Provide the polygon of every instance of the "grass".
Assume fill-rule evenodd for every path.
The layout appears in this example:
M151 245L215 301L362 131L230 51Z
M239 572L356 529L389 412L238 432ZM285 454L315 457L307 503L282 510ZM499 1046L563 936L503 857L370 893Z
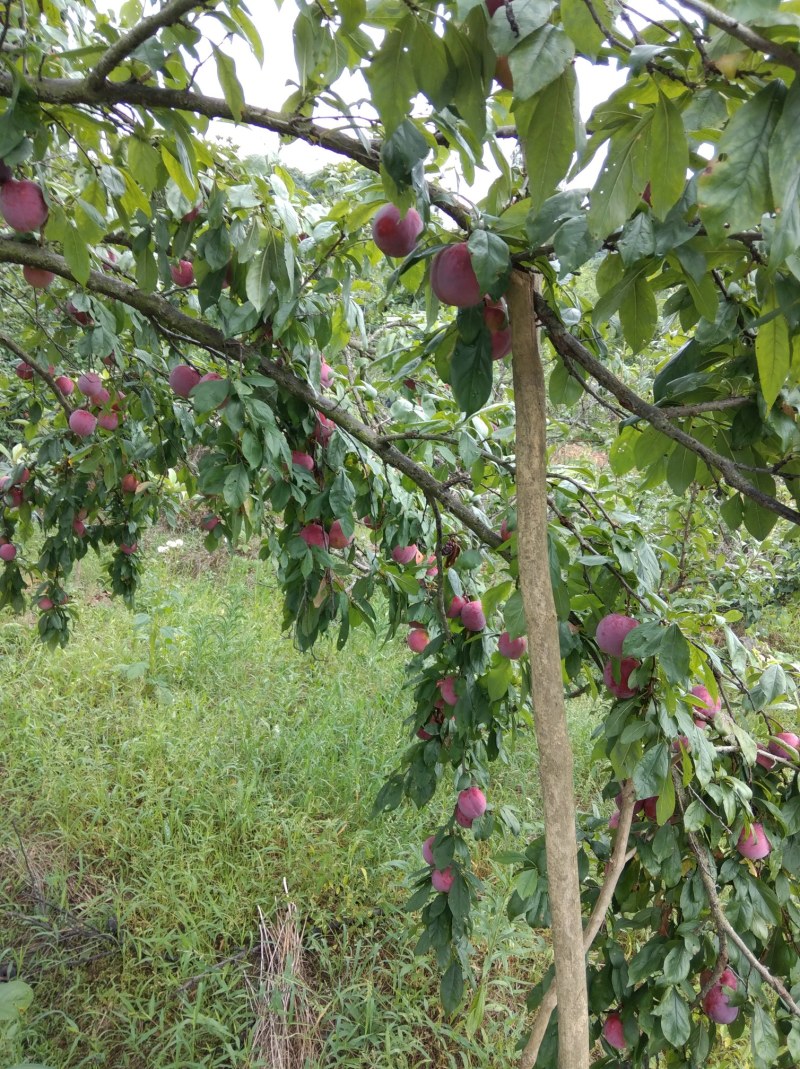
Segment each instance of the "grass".
M343 652L323 641L312 655L300 655L279 628L278 598L265 564L221 554L211 560L192 546L153 558L134 615L103 594L96 565L85 561L74 585L80 618L69 648L52 653L37 644L31 618L2 617L0 631L5 693L0 727L0 784L4 800L0 846L0 961L13 960L17 973L35 986L35 1000L20 1031L0 1037L0 1066L25 1059L68 1069L98 1065L153 1069L263 1065L256 1048L260 909L272 934L286 929L288 903L296 906L295 932L304 926L303 960L282 963L296 972L290 1011L314 1021L318 1041L312 1066L488 1066L511 1060L520 1032L519 1013L533 952L541 957L538 936L505 920L506 872L489 884L497 902L482 912L474 935L487 1010L470 1021L442 1019L432 961L414 958L414 918L402 912L409 877L419 866L419 845L443 811L444 797L423 815L409 807L386 819L370 821L371 801L408 737L402 720L411 711L403 673L408 654L399 640L385 644L366 633L356 634ZM492 800L512 803L529 826L539 813L532 740L522 738L509 769L499 769ZM576 742L588 760L577 781L591 785L588 755L592 718L585 706L575 713ZM480 853L481 871L491 871L496 839ZM522 768L531 768L530 791L519 791Z

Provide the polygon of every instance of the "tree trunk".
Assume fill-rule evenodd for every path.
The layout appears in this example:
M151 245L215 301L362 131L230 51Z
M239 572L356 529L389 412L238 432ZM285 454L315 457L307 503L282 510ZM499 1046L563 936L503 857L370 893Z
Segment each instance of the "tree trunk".
M533 304L534 276L514 270L507 296L513 343L513 375L516 410L516 463L519 572L531 660L532 700L540 763L555 969L558 986L558 1069L589 1069L588 1005L578 873L572 752L566 722L558 627L549 569L546 464L546 392Z

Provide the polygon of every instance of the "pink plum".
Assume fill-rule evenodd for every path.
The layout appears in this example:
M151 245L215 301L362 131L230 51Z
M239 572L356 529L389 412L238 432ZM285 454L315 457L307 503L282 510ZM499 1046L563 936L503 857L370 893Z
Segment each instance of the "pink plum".
M436 254L431 265L431 286L437 298L444 304L460 307L470 307L480 303L482 296L481 289L474 271L468 246L463 242L450 245Z
M307 453L299 451L292 451L291 456L293 465L303 468L309 472L313 472L314 468L314 459Z
M434 865L434 860L432 850L433 844L435 840L435 835L430 835L424 842L422 848L422 855L425 862L429 865Z
M313 436L318 443L324 446L330 441L336 426L334 422L321 413L317 413L316 420L316 424Z
M401 546L395 547L392 551L392 559L397 563L401 565L406 565L416 560L419 551L416 543L408 546Z
M71 378L65 375L60 375L55 381L57 387L64 396L69 396L74 392L75 384Z
M15 372L18 378L24 381L28 381L32 380L34 373L33 367L24 361L22 361L16 365Z
M454 881L454 875L451 868L449 867L444 870L434 870L431 877L431 881L434 888L437 892L442 892L447 893L451 888Z
M481 817L485 812L487 803L486 798L482 790L475 785L460 792L458 796L457 804L458 808L465 817L471 820Z
M597 644L600 650L612 657L622 658L624 638L629 632L638 626L638 621L630 617L620 614L614 613L606 616L598 623L595 636Z
M753 822L749 835L743 827L737 843L737 849L742 856L750 860L758 860L767 856L771 851L771 846L761 823Z
M498 643L498 650L501 655L511 660L517 660L524 654L527 648L527 639L523 636L512 640L507 630L499 636Z
M188 398L191 391L199 382L201 377L199 373L193 367L184 364L180 364L173 368L169 376L169 384L174 393L183 398Z
M79 392L87 397L94 398L99 391L103 389L102 382L99 374L95 372L85 372L79 376L77 384Z
M450 706L456 706L458 699L455 689L456 676L449 676L438 681L437 685L440 691L442 699Z
M622 1021L618 1013L615 1012L608 1015L604 1023L602 1033L605 1040L613 1047L620 1050L625 1049L627 1045L624 1034L624 1030Z
M68 421L70 429L79 437L88 437L95 431L97 424L97 418L89 412L83 409L77 409L71 413Z
M476 599L468 602L462 609L461 616L462 623L467 630L474 632L482 631L486 626L486 620L484 615L481 601Z
M707 1016L716 1023L723 1024L731 1024L738 1015L739 1008L735 1006L730 1006L725 988L736 991L738 987L738 981L736 976L730 968L726 968L721 975L717 984L711 987L702 1000L702 1007ZM701 982L704 983L709 979L710 973L705 970L701 975Z
M460 617L463 608L467 603L467 599L456 595L452 599L449 607L447 610L447 617L451 619L456 619Z
M48 219L48 210L41 187L34 181L9 179L0 188L0 213L12 229L21 232L28 232L40 229Z
M372 238L379 250L389 257L405 257L413 250L423 229L422 219L417 211L412 206L403 217L396 205L389 203L379 209L373 220L372 229Z
M130 544L124 543L120 543L119 549L124 555L129 556L133 555L137 552L138 548L138 542L134 542Z
M632 697L638 692L638 688L630 687L628 681L631 674L639 666L640 662L633 658L624 658L619 662L619 682L615 681L613 661L609 661L605 663L603 674L604 683L614 697L620 700Z
M300 530L299 535L306 543L309 546L325 547L327 540L325 532L321 524L314 522L305 526Z
M54 273L45 269L33 267L26 264L23 268L23 276L28 283L35 289L47 289L55 279Z
M707 688L703 685L697 685L692 688L690 692L698 701L690 702L696 711L696 715L703 719L713 719L721 709L721 698L713 699Z
M412 628L407 637L407 644L410 650L417 654L421 654L425 649L429 642L429 636L427 631L422 628Z
M17 549L12 543L6 542L0 546L0 559L4 562L11 562L17 557Z
M183 288L190 286L194 280L194 271L192 263L186 260L180 260L178 264L174 264L170 266L170 274L176 286Z
M343 533L341 522L337 519L332 524L328 532L329 544L332 549L344 549L351 545L353 541L353 536L347 536Z

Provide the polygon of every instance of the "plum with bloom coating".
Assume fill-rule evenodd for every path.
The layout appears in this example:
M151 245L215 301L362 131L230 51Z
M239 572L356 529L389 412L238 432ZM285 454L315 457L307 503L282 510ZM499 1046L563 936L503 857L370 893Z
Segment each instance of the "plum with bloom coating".
M771 846L761 823L753 822L750 827L750 834L743 828L737 843L737 850L744 857L750 860L761 860L771 852Z
M623 652L623 642L626 635L639 625L638 621L622 614L613 613L606 616L598 623L595 636L596 641L600 650L612 657L622 658Z
M389 203L380 208L374 218L372 226L372 238L378 249L386 255L399 258L407 256L414 248L423 228L422 219L414 207L410 208L403 217L396 205Z
M433 886L436 891L446 893L450 890L454 881L454 875L451 868L449 867L444 870L438 870L434 869L432 873L431 880Z
M460 307L470 307L479 304L482 298L482 292L472 265L471 256L467 244L463 242L450 245L436 254L431 265L431 286L437 298L444 304Z
M717 984L711 987L702 1000L702 1009L710 1019L719 1024L731 1024L736 1018L739 1012L739 1007L729 1005L729 997L724 988L736 991L738 987L738 981L736 976L730 968L726 968L721 975ZM705 984L710 976L710 971L704 971L701 975L701 983Z

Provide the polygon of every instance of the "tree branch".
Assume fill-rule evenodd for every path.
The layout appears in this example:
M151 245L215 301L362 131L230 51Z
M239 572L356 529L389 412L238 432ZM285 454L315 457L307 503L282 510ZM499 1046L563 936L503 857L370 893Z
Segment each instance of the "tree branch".
M719 10L704 0L680 0L681 6L702 16L709 22L740 41L753 51L761 51L800 74L800 53L782 44L773 42L731 16Z
M87 80L61 79L31 79L30 87L40 103L105 107L122 104L142 107L149 110L161 108L190 112L208 117L236 121L226 100L187 90L176 90L135 82L115 83L105 82L97 88L90 87ZM321 147L353 161L376 173L380 172L380 144L374 141L367 148L358 140L337 130L327 129L302 116L288 115L244 103L239 122ZM431 202L465 230L471 230L470 213L454 201L452 194L436 183L428 183ZM12 97L14 85L10 75L0 73L0 97Z
M337 401L317 394L308 383L284 366L265 358L258 349L234 339L226 338L221 331L185 313L158 294L143 292L115 277L102 272L92 271L86 284L86 289L126 304L216 355L239 362L258 359L262 372L288 393L329 417L344 431L371 450L387 464L409 477L424 494L429 494L488 546L496 549L503 544L502 538L449 488L441 483L425 469L339 405ZM34 245L0 238L0 263L28 264L48 270L74 283L74 277L62 256Z
M47 384L55 395L58 402L63 408L68 418L72 414L72 409L57 385L53 377L46 368L42 365L25 350L3 332L0 332L0 345L6 348L31 367L36 374Z
M750 965L775 992L793 1015L800 1018L800 1008L784 985L753 953L725 916L712 874L707 851L694 834L687 831L687 840L697 861L698 871L708 899L710 911L722 945L726 939L734 944ZM677 769L673 769L673 778L679 799L683 798L683 789Z
M89 90L96 91L101 87L109 74L138 47L150 38L156 35L160 29L173 24L194 8L203 8L209 3L217 4L220 0L170 0L161 9L152 15L142 19L127 33L122 36L103 54L95 67L86 78L86 85Z
M541 294L535 293L535 311L547 332L555 349L567 362L575 361L591 374L596 381L614 395L625 409L645 420L657 430L699 456L708 466L717 469L729 485L758 504L795 524L800 524L800 513L760 490L741 475L735 463L706 446L684 431L672 425L669 418L660 408L646 401L623 383L589 352L563 325L555 312Z
M619 821L616 838L603 883L583 935L584 953L588 953L602 925L628 858L627 848L635 801L632 781L628 780L623 784ZM554 979L539 1005L519 1069L530 1069L534 1066L552 1014L556 1007L558 997L556 981Z

